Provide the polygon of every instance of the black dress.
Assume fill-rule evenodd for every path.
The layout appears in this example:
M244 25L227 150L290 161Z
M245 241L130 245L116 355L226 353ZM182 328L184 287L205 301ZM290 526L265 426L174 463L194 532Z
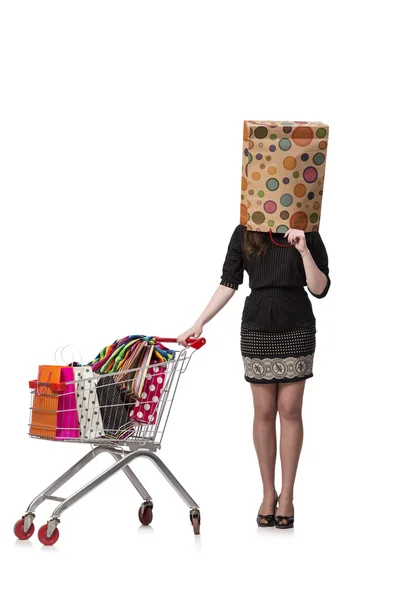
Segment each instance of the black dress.
M316 344L316 321L310 299L304 287L316 298L325 298L331 284L329 275L328 256L319 231L305 233L307 246L317 266L327 276L327 283L323 292L317 296L308 287L302 258L298 250L293 246L283 248L270 242L266 255L260 258L253 254L248 258L244 256L243 243L244 225L238 225L233 232L228 248L221 278L221 285L237 289L243 282L244 269L248 274L251 293L246 298L242 314L241 331L241 351L244 367L244 379L251 383L295 382L313 377L313 362ZM272 237L278 243L283 244L288 243L283 233L272 232ZM270 236L270 232L263 235Z

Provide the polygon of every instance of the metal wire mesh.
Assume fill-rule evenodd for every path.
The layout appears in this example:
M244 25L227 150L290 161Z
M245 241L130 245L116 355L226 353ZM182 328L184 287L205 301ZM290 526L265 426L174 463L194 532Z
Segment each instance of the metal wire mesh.
M29 436L60 441L101 444L150 444L160 446L181 372L185 372L193 352L190 348L176 352L173 359L139 368L102 375L92 373L91 369L83 367L79 369L77 378L60 386L38 381L31 393L29 427Z

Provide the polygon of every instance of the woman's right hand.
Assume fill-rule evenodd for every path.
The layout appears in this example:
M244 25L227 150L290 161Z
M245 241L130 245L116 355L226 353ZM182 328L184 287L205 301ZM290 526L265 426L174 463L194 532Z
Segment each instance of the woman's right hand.
M188 347L189 345L186 341L189 337L198 338L202 333L203 329L201 324L197 322L194 325L183 333L178 336L177 337L177 343L183 345L184 347Z

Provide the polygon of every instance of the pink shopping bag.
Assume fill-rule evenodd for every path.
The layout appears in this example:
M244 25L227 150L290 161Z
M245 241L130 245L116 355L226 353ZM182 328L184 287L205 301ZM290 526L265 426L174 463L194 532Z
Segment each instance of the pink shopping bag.
M59 395L57 415L56 434L56 439L61 439L80 438L80 428L78 416L74 378L74 369L71 367L61 367L60 383L66 383L66 389Z

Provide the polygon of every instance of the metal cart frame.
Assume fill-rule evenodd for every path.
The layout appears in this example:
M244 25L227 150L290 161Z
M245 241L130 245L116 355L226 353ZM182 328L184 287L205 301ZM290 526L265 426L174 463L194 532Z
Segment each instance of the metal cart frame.
M176 352L172 360L157 364L168 368L163 394L158 403L158 414L155 424L138 424L135 431L129 433L125 439L103 439L87 440L82 437L69 440L58 440L68 443L89 443L92 449L83 457L38 495L29 505L24 515L14 526L14 533L21 540L29 539L34 533L35 510L44 502L50 500L58 503L46 524L41 527L38 532L39 540L45 545L53 545L59 537L58 525L60 524L62 513L115 474L122 470L143 500L138 512L139 519L142 525L149 525L153 517L153 498L129 466L136 459L142 457L148 458L160 471L190 509L190 520L195 534L200 534L200 508L156 453L161 447L161 443L180 376L186 370L194 351L203 346L206 342L205 338L189 338L187 348ZM100 454L105 452L109 453L115 462L91 481L66 498L54 495L57 490ZM121 372L137 378L142 368ZM177 343L177 338L156 338L156 342ZM93 383L98 382L104 375L94 374ZM54 392L59 391L56 384L50 384Z

